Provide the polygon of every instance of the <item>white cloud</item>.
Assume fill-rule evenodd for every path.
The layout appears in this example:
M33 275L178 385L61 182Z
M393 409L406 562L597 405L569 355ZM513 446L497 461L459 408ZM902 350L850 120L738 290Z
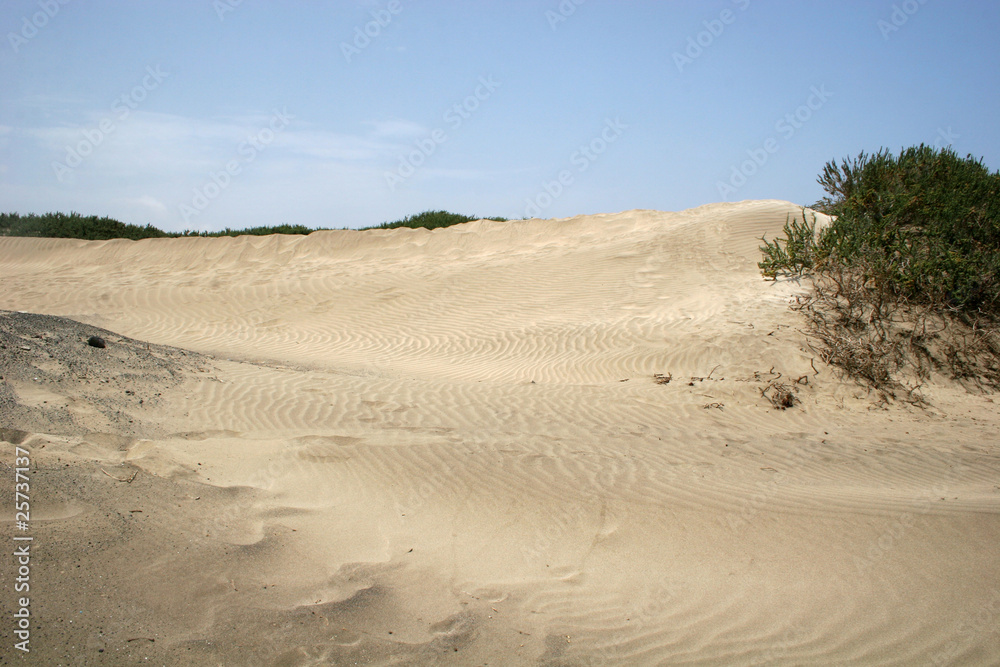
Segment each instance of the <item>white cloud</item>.
M168 209L165 203L156 198L149 195L144 195L137 198L124 200L125 203L147 208L153 212L159 214L163 214L167 213Z
M331 226L373 224L408 213L416 193L412 189L395 195L386 187L385 172L395 169L401 154L414 149L413 139L425 136L429 130L418 123L401 119L364 122L356 133L327 130L305 119L293 117L287 126L266 134L270 140L248 160L247 141L268 127L274 113L266 112L227 117L195 118L135 109L125 115L109 110L74 111L75 123L50 118L33 127L0 126L0 143L13 134L21 137L5 155L5 163L33 176L19 185L0 183L0 193L13 209L23 212L61 210L109 216L137 224L151 223L165 230L211 229L291 222ZM450 168L444 151L419 170L418 180L428 184L427 200L437 200L454 182L487 181L501 174L477 168ZM180 212L235 160L241 166L213 196L207 206L190 216ZM85 152L80 161L59 180L53 163L67 164L69 154Z
M450 168L428 168L423 171L427 177L433 177L454 180L472 181L475 180L483 180L491 178L497 174L497 172L488 170L478 169Z
M364 124L373 128L372 134L376 137L385 137L412 138L421 136L427 134L430 130L424 126L418 123L410 121L398 119L383 121L366 121Z
M282 145L296 154L310 157L342 161L360 161L380 159L390 154L396 149L395 144L369 138L318 130L306 130L302 131L290 131L281 137Z
M37 141L39 156L47 163L55 161L68 165L73 154L82 156L74 175L97 169L108 178L127 175L132 178L158 175L176 178L223 168L231 160L245 161L251 151L252 140L265 147L261 150L253 149L253 153L270 159L282 152L311 161L374 163L394 156L401 147L395 142L377 137L361 136L315 129L292 119L287 127L272 132L269 125L274 115L258 115L224 119L199 119L142 111L131 111L124 118L111 114L90 113L81 125L58 124L26 129L25 133ZM271 141L260 142L262 137Z
M12 105L30 113L31 116L49 119L57 117L64 118L78 114L79 109L85 109L90 102L87 98L77 95L35 94L23 96L11 102Z

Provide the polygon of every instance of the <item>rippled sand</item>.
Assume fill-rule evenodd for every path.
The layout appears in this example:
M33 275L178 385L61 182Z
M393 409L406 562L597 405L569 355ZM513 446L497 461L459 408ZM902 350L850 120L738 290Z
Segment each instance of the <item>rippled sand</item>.
M85 655L96 664L179 664L829 665L998 664L1000 656L1000 413L992 396L973 395L940 377L924 391L930 407L882 406L817 359L787 303L805 284L763 281L756 265L761 234L773 238L799 208L785 201L749 201L672 213L640 211L543 221L478 222L437 230L335 231L293 236L95 242L0 238L0 308L61 316L81 322L31 321L5 353L4 462L18 443L34 455L36 613L32 660L48 665ZM775 380L793 383L799 403L777 411L760 392ZM109 339L106 351L81 343L88 327ZM14 595L5 576L4 617Z

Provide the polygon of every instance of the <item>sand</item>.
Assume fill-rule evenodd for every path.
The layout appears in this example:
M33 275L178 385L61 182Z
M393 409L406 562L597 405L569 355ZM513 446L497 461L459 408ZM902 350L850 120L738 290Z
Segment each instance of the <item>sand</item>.
M32 634L26 664L313 665L347 664L536 665L884 665L1000 663L1000 416L995 396L972 393L943 377L924 388L927 405L885 404L822 363L788 304L808 283L760 278L760 235L772 238L799 208L785 201L750 201L677 212L638 211L555 220L480 221L438 230L329 231L297 236L84 241L0 237L0 309L55 316L0 313L0 445L5 466L13 465L15 445L31 450ZM21 664L13 645L14 559L1 555L0 664ZM761 392L775 380L795 386L795 407L776 410ZM0 516L7 541L15 533L13 503L4 499ZM13 501L13 471L3 468L0 492ZM104 350L85 345L95 333L108 341Z

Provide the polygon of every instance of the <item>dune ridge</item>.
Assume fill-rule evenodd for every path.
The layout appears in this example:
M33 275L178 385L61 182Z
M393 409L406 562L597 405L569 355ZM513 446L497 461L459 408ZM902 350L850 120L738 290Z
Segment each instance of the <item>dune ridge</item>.
M811 351L789 302L807 284L759 277L760 236L774 237L799 206L769 200L705 206L682 212L632 211L559 220L477 221L449 228L319 232L302 236L96 241L0 238L0 308L71 318L80 325L39 320L0 356L11 416L0 438L30 445L45 504L35 538L55 551L39 594L39 650L54 659L79 649L125 665L145 657L166 664L679 664L995 664L1000 657L998 565L1000 561L1000 419L993 396L971 394L942 378L926 388L928 407L880 406ZM73 348L88 327L100 327L131 370L102 370L100 352ZM776 411L760 391L779 379L796 387L797 405ZM76 629L57 624L82 597L94 604ZM156 357L172 381L139 367Z

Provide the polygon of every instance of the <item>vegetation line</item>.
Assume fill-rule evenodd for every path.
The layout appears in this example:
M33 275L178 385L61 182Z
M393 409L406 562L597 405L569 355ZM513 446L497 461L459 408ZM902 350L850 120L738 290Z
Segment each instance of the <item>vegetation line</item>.
M165 238L188 237L211 237L253 235L259 236L275 234L305 235L318 230L301 225L262 226L236 230L228 228L218 232L167 232L148 224L144 226L129 224L107 217L83 216L78 213L48 213L43 215L10 213L1 213L0 218L0 236L67 238L90 240ZM434 229L472 221L481 218L441 211L428 211L392 222L361 229L388 229L401 227ZM507 221L501 217L491 217L490 220Z

